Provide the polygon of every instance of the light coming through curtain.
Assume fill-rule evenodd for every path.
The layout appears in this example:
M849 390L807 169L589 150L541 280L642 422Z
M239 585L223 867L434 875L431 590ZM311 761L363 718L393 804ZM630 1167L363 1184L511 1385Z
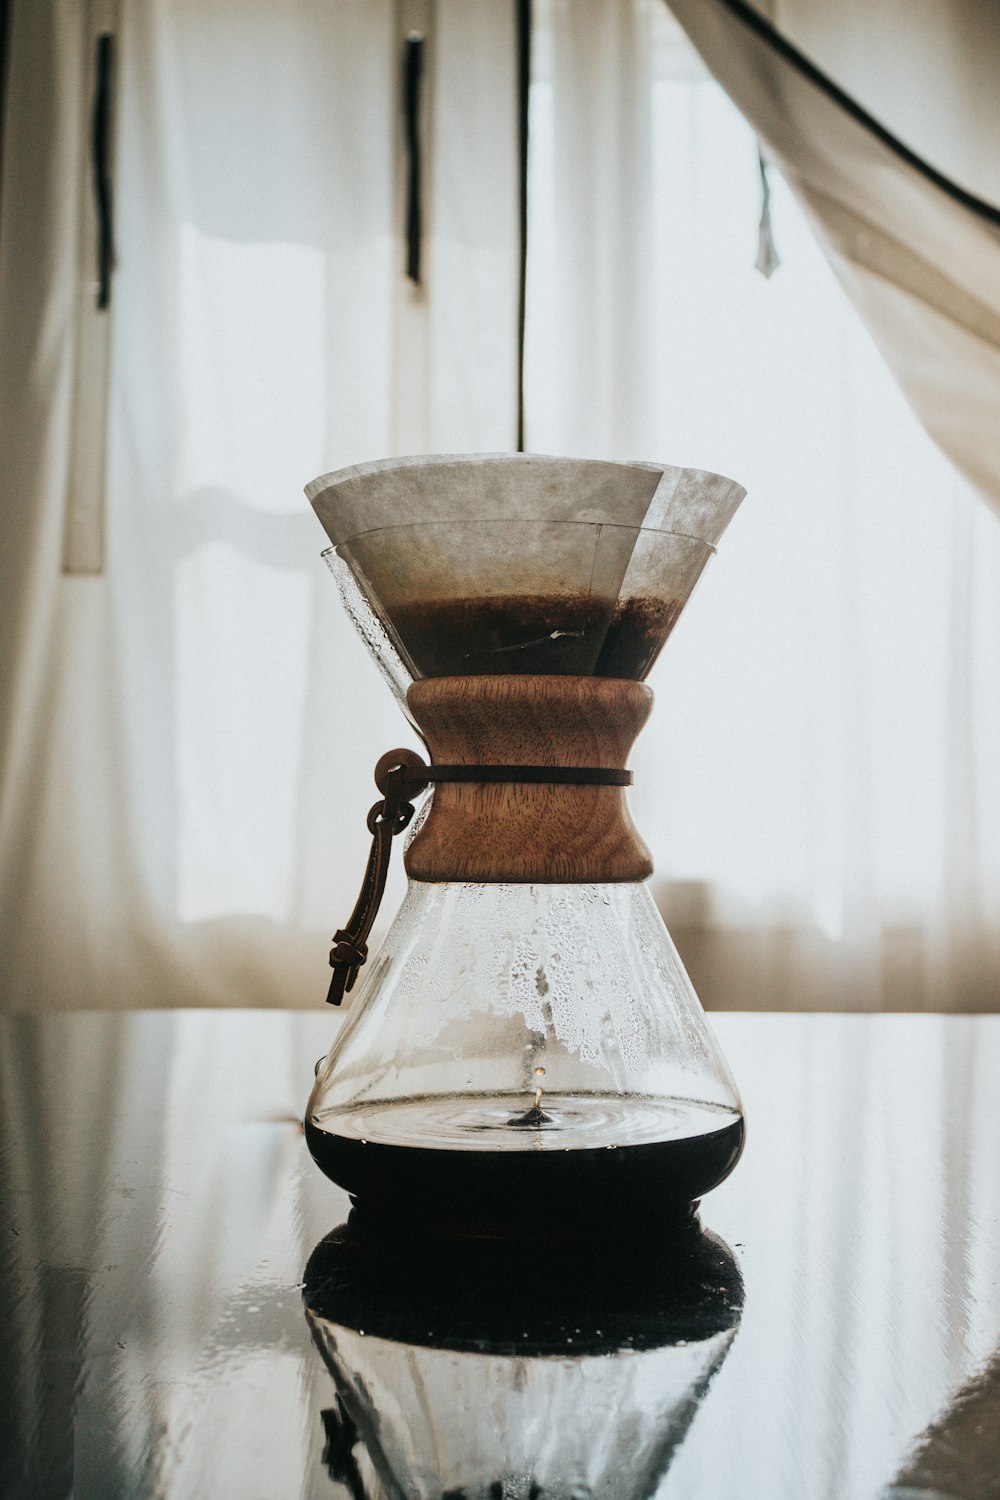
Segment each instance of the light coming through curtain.
M400 451L505 451L516 442L518 229L515 7L484 0L437 0L428 47L425 290L405 282L398 105L399 9L387 1L121 0L105 574L60 576L76 312L77 210L87 123L82 10L43 0L15 6L0 248L5 598L1 945L7 1006L320 1005L330 933L350 912L364 863L374 760L408 736L398 712L342 616L301 485L324 469ZM730 473L751 491L652 679L658 706L638 749L634 811L657 859L657 891L702 997L714 1006L964 1008L1000 1002L1000 534L908 413L780 182L773 209L783 266L768 283L754 272L759 185L754 138L658 0L535 0L525 435L532 450L692 464Z
M329 934L350 911L366 857L374 761L409 733L348 625L320 556L326 540L301 491L306 480L331 467L412 449L510 449L516 441L518 256L517 115L513 8L481 0L437 0L424 95L426 152L424 290L414 290L404 275L398 81L403 39L392 0L123 0L119 44L116 186L117 267L113 287L107 462L107 563L103 577L60 577L75 329L76 203L88 176L85 9L44 1L15 7L0 276L6 591L4 778L0 841L5 1002L15 1008L184 1004L321 1005L328 983Z
M656 857L660 900L699 992L717 1005L928 1008L997 1007L1000 995L1000 527L920 429L845 298L787 188L775 179L773 213L782 268L766 282L754 269L760 186L755 136L702 65L662 0L537 0L532 130L527 389L529 447L605 458L653 454L735 475L750 491L651 678L658 706L637 748L634 811Z

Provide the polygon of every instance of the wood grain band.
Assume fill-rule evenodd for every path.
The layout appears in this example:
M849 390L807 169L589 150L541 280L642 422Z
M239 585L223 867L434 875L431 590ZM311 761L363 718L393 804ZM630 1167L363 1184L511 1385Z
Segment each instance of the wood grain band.
M631 820L624 787L590 785L446 782L436 785L428 817L405 851L407 875L416 880L530 883L622 882L646 879L652 872L652 858ZM624 767L633 744L652 708L652 690L635 681L587 677L498 675L425 679L414 683L406 694L409 707L436 763Z

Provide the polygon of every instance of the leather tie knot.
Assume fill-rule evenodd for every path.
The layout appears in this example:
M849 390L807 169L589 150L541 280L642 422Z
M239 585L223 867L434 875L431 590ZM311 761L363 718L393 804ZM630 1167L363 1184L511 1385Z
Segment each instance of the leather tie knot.
M355 941L348 932L341 930L334 935L334 945L330 953L330 966L345 965L355 969L366 962L368 951L366 943Z

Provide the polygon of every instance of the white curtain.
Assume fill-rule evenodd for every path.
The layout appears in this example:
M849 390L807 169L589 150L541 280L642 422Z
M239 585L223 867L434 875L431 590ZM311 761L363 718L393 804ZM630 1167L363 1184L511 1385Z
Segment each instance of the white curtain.
M831 59L842 79L856 80L876 111L930 150L931 162L909 156L910 143L884 139L884 120L866 120L808 71L810 63L783 50L784 38L760 23L757 10L741 0L669 0L672 8L717 79L755 128L812 221L826 254L915 410L942 449L996 507L1000 508L1000 445L996 433L1000 398L1000 197L987 202L970 195L964 181L997 187L996 158L988 170L982 163L997 138L996 100L1000 86L1000 15L979 3L906 6L894 0L828 9L825 23L809 0L793 0L773 8L808 45ZM959 183L933 177L935 159L960 172Z
M755 136L699 61L661 0L537 0L532 132L527 384L528 445L537 450L622 458L647 453L732 474L750 491L651 680L659 703L637 750L635 813L655 853L662 906L701 995L719 1006L995 1008L1000 991L1000 528L914 420L834 278L789 191L775 181L773 211L782 268L767 282L754 269L760 187Z
M4 781L0 833L4 1002L14 1008L185 1004L312 1005L326 994L330 932L348 915L365 862L374 761L408 732L344 617L319 554L326 541L301 492L320 471L394 451L511 448L516 440L518 260L514 8L479 0L438 0L427 44L425 286L416 292L404 276L399 72L404 38L392 0L124 0L121 13L116 178L117 269L112 290L106 570L102 577L60 576L76 326L77 200L87 179L86 8L44 0L14 6L0 263L5 603Z
M830 6L822 0L757 0L756 7L773 26L877 121L958 186L1000 207L1000 114L996 107L1000 50L1000 11L993 0L874 0Z
M509 450L516 440L517 244L514 6L437 0L429 43L426 287L413 293L402 274L398 93L402 8L383 2L122 0L105 574L60 576L76 319L77 201L87 127L82 10L43 0L15 6L0 248L5 606L0 948L7 1006L317 1005L326 989L329 932L348 915L364 863L374 760L407 736L399 714L342 616L300 487L321 470L397 451ZM636 816L657 857L659 896L703 999L717 1006L993 1007L999 1003L1000 860L1000 538L994 521L921 433L859 327L788 194L777 184L774 216L784 266L767 284L753 270L758 197L755 138L697 59L660 0L535 0L526 436L533 450L690 463L731 473L751 491L653 677L659 707L637 753Z

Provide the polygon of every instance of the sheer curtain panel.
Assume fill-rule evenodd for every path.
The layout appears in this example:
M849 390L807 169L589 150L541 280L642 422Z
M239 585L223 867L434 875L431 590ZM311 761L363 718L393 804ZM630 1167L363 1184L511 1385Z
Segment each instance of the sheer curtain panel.
M702 999L722 1007L995 1009L1000 998L1000 531L993 516L925 435L875 351L784 182L775 180L773 212L782 267L767 281L754 270L760 187L756 137L699 59L662 0L535 0L526 388L529 448L619 459L647 453L737 476L749 493L650 679L659 707L635 754L635 816L656 857L658 897Z
M516 5L471 0L119 0L114 85L114 266L108 322L103 573L62 573L82 311L94 249L86 215L98 8L36 0L14 5L0 233L4 542L0 950L6 1006L321 1005L330 936L352 907L366 858L375 759L407 738L402 719L343 616L301 486L323 470L396 452L511 450L517 435L519 253ZM906 407L786 184L775 180L772 211L782 266L767 282L753 270L761 191L755 134L708 71L662 0L534 0L525 387L526 446L533 451L688 464L732 474L750 493L652 676L659 706L636 751L634 809L657 862L656 893L704 1001L719 1007L969 1009L1000 1006L1000 528ZM424 37L418 120L424 159L419 287L407 277L407 169L399 85L409 33ZM983 417L976 392L948 408L957 423Z
M61 574L78 327L77 264L85 256L80 199L89 189L90 45L86 7L38 0L14 6L0 255L5 599L0 947L8 1007L319 1004L327 988L329 934L350 909L367 853L372 766L407 730L351 633L319 554L325 540L301 493L304 481L329 468L399 451L512 448L517 421L518 195L514 8L484 0L438 0L418 13L385 0L122 0L117 41L115 191L116 261L111 300L104 574ZM406 278L400 72L405 39L417 21L424 27L422 286Z
M892 0L820 8L806 0L784 0L772 9L820 54L806 59L745 0L669 0L673 10L712 72L755 128L807 213L827 256L915 411L941 448L994 506L1000 509L1000 201L995 149L998 132L996 102L1000 88L1000 12L982 3L915 4ZM842 79L854 79L881 118L867 118L837 91ZM932 155L928 161L885 127L895 122ZM823 82L809 64L830 57L840 76ZM992 200L970 190L963 182L984 185ZM960 176L957 180L937 171L935 159Z

